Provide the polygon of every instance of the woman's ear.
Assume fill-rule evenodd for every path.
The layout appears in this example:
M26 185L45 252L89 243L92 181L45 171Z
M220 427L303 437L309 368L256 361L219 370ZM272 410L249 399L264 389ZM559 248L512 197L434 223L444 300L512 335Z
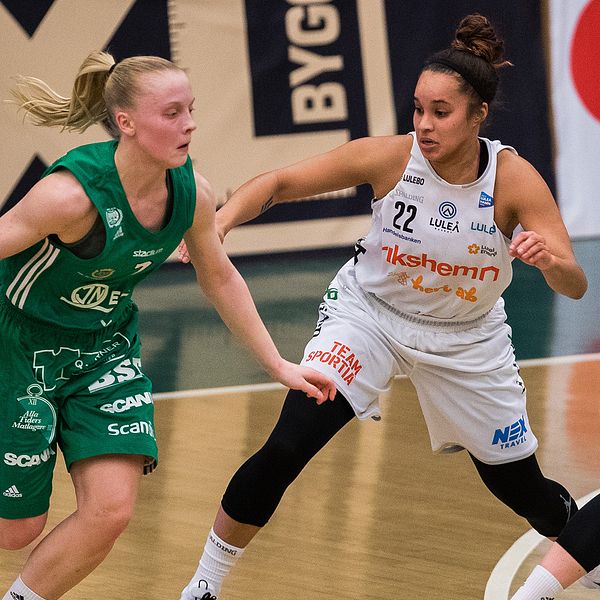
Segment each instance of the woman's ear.
M122 134L130 137L135 134L135 126L131 117L128 112L122 111L117 111L114 116L115 123Z
M483 102L478 108L474 115L474 120L477 125L481 125L486 119L488 115L489 111L489 106L487 102Z

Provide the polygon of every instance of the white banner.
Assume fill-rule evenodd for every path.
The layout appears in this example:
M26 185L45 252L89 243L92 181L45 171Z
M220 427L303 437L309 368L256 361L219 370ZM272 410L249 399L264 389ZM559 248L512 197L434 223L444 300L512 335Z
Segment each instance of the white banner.
M420 0L150 0L0 0L0 55L4 58L0 73L0 100L8 99L17 73L41 77L62 94L68 96L78 65L91 50L108 48L118 60L138 53L170 57L189 72L196 98L198 128L190 151L196 167L213 185L220 204L249 177L330 149L346 141L368 135L388 135L411 130L414 85L425 56L447 44L462 13L461 3L424 3ZM584 208L594 200L596 169L585 165L592 159L600 137L598 117L579 97L569 74L571 39L577 20L587 6L580 49L584 96L591 107L600 106L592 74L600 65L597 10L600 0L551 0L555 99L558 142L559 200L572 236L600 235L600 211ZM547 115L547 100L539 0L480 0L480 9L504 30L508 56L518 67L504 72L501 88L509 110L497 112L485 134L515 146L550 182L553 176ZM371 189L361 186L306 202L278 205L253 223L233 230L224 244L230 254L252 254L351 245L369 229ZM0 153L0 209L7 209L21 198L51 162L73 146L107 138L98 125L82 135L24 124L13 106L0 101L0 126L5 142Z
M566 225L572 238L600 236L600 170L598 160L600 149L600 39L600 0L550 0L550 37L552 72L552 98L555 127L557 198Z

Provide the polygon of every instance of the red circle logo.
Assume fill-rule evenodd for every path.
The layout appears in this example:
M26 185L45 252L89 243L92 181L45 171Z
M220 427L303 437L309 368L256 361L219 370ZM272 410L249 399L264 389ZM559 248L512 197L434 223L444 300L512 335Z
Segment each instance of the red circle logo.
M600 0L591 0L584 8L577 23L573 37L571 51L571 71L575 87L580 98L587 109L596 119L600 121Z

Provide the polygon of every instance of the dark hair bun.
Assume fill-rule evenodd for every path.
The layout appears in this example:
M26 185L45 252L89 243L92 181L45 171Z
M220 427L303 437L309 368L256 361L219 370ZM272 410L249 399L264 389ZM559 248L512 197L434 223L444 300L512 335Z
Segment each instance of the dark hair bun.
M508 60L503 60L504 44L502 40L498 37L492 26L487 18L479 14L473 14L465 17L461 20L456 31L455 38L451 44L453 49L469 52L485 60L496 67L500 67L511 64Z

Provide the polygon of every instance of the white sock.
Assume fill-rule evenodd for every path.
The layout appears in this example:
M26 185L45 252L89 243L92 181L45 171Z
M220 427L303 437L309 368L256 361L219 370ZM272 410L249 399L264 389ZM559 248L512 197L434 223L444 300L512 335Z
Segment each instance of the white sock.
M219 593L223 580L242 554L245 549L236 547L221 540L216 534L212 528L206 542L204 550L197 569L186 589L198 587L200 581L204 581L207 583L206 587L215 597ZM204 583L201 588L204 589Z
M15 581L2 599L3 600L44 600L43 598L34 592L24 584L20 576L15 580Z
M554 600L563 592L563 588L553 575L543 567L538 565L533 570L521 588L512 596L511 600Z

